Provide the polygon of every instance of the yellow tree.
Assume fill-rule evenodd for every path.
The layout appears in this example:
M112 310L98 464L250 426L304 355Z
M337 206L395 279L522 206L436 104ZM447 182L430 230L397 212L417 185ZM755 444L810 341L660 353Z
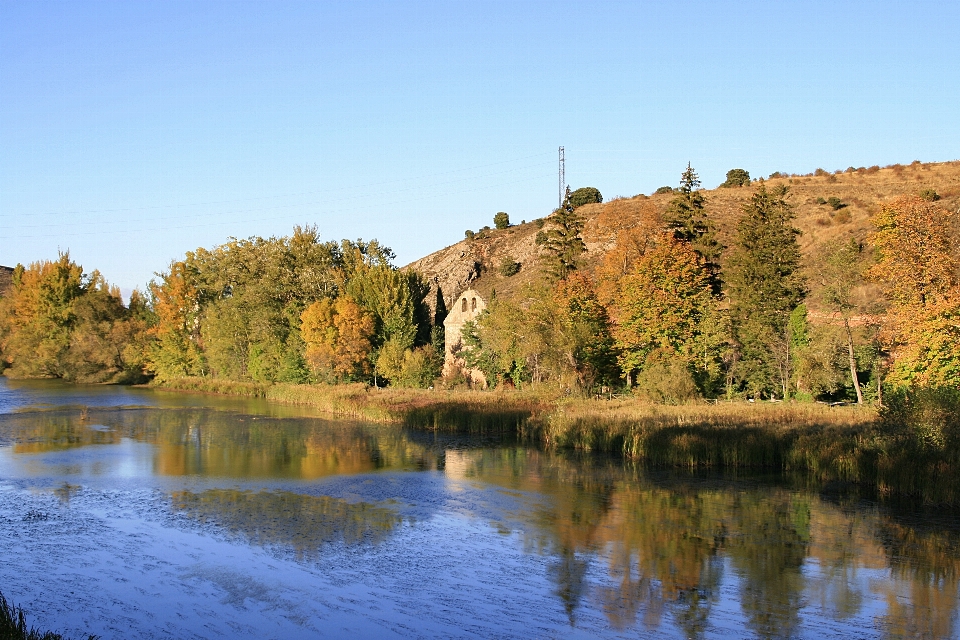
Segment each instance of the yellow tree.
M892 305L890 319L882 334L892 349L896 359L888 381L898 385L941 386L960 386L960 293L960 214L918 197L901 197L883 206L873 221L877 230L871 238L878 251L878 262L871 270L871 275L885 286Z
M335 302L325 298L308 306L301 315L301 334L307 347L305 356L315 374L328 378L343 379L355 379L371 372L372 339L374 334L374 318L349 296L341 296Z
M613 303L617 323L614 333L620 351L620 365L626 374L642 370L653 353L672 356L692 365L695 357L697 341L702 332L701 321L710 314L712 303L709 275L703 266L702 260L689 244L676 240L671 234L663 234L658 245L644 254L621 280L619 298Z

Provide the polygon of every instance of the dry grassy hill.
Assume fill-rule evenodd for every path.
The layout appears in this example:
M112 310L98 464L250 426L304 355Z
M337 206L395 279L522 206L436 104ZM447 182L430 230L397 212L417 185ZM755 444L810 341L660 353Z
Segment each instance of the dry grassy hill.
M795 207L795 225L802 232L799 241L804 255L809 255L818 244L830 239L847 237L863 240L871 230L870 219L882 203L898 196L933 188L941 197L941 204L955 210L960 208L960 161L852 169L839 173L818 172L802 176L785 176L766 180L767 188L784 183L790 188L788 199ZM543 220L513 226L507 229L478 232L473 239L463 240L414 262L406 267L418 270L441 290L448 308L453 298L467 287L475 288L487 299L494 289L498 295L510 296L541 275L542 267L534 240ZM588 250L584 257L586 270L592 271L613 246L618 228L639 225L644 218L658 220L674 194L657 194L650 196L640 195L582 207L578 210L586 219L584 238ZM751 197L760 182L755 180L749 187L706 189L707 211L716 224L719 239L726 247L732 243L743 205ZM501 275L500 267L506 260L520 263L520 271L512 276ZM836 211L828 204L818 204L818 199L826 200L832 197L839 198L844 206Z

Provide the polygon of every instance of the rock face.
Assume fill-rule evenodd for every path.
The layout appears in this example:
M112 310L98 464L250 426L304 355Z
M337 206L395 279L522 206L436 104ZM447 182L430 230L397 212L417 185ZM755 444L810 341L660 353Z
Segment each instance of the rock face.
M471 385L486 386L486 379L481 371L467 368L461 354L464 348L462 340L462 329L464 324L475 319L486 307L486 303L477 291L473 289L467 289L452 301L449 312L444 321L445 337L445 353L443 375L448 376L456 375L457 371L462 371Z
M14 269L6 266L0 266L0 295L3 295L11 286Z

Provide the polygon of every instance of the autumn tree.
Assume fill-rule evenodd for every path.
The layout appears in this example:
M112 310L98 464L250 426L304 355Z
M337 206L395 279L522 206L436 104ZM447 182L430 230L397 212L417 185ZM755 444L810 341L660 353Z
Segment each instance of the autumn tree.
M878 261L869 273L884 286L891 303L891 321L884 331L884 335L896 358L888 380L896 385L943 386L960 386L960 279L960 214L937 203L914 196L899 198L883 206L873 220L876 230L872 240L878 251Z
M0 301L0 350L11 375L19 377L53 377L82 382L136 381L142 378L142 359L137 350L142 349L147 320L138 296L130 299L136 306L133 310L125 307L118 289L109 285L98 271L88 274L65 253L55 261L40 261L25 267L18 265L14 272L12 289Z
M703 332L702 322L710 315L713 302L708 277L700 257L689 244L679 241L670 234L662 234L659 244L641 257L630 272L622 278L619 295L613 306L616 322L614 333L620 353L620 366L626 374L633 375L645 368L652 357L676 359L691 367L698 365L698 340Z
M301 315L301 334L306 345L306 359L315 375L324 380L340 380L347 381L361 379L371 372L372 339L374 334L374 317L348 296L342 296L333 301L327 298L312 303Z
M790 225L794 213L786 198L788 191L787 186L779 186L769 191L762 185L744 207L734 246L727 267L725 280L729 299L732 330L739 349L739 359L736 366L736 376L749 393L756 394L778 390L784 398L789 397L792 361L789 330L789 316L805 297L805 283L800 270L800 251L797 239L799 231Z

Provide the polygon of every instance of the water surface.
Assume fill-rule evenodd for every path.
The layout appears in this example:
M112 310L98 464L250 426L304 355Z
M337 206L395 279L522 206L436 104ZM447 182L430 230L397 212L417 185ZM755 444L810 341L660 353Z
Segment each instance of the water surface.
M892 511L867 501L765 477L726 477L655 471L611 458L548 453L498 435L454 436L325 419L308 411L256 402L130 389L0 380L0 590L27 610L33 623L77 635L91 631L106 638L313 637L761 637L956 637L960 592L960 527L955 517L906 510Z

